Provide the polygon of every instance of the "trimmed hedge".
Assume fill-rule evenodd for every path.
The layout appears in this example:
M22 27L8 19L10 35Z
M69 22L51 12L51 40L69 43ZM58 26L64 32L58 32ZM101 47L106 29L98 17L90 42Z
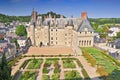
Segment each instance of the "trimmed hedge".
M27 59L29 60L25 60L19 68L19 69L23 68L23 70L31 59Z
M42 75L42 80L49 80L50 76L48 75Z
M120 66L120 62L115 59L111 56L105 53L106 52L100 52L109 58L114 62L115 62L117 66Z
M54 71L54 73L60 73L61 69L60 71L60 68L55 68Z
M50 71L45 67L44 67L42 72L44 73L48 73Z
M92 56L85 51L82 51L84 57L88 59L87 60L90 64L91 62L91 64L93 67L96 66L96 62Z
M91 80L89 76L84 68L82 68L82 73L85 78L84 80Z
M59 58L46 58L46 60L59 60Z

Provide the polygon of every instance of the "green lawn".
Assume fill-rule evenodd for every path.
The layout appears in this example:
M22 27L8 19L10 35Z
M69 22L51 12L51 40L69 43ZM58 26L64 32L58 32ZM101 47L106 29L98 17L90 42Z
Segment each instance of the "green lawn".
M44 60L40 59L32 59L29 63L28 67L26 68L31 69L39 69L41 64L42 64L42 61Z
M87 47L85 48L80 48L84 51L85 51L93 57L96 61L98 65L104 67L105 71L109 74L113 73L114 70L118 70L118 67L115 63L115 62L105 55L102 53L106 53L102 51L92 47ZM120 73L116 72L117 73L116 77L118 77L118 74L120 76ZM118 78L120 79L120 77ZM111 76L112 76L112 75L111 74Z

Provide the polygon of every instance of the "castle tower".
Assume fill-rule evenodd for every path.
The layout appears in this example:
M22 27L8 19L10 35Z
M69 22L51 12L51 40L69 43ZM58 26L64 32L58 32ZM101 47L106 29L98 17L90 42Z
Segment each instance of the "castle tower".
M33 9L31 17L31 23L35 25L37 20L37 12Z
M35 29L34 25L30 25L30 33L31 31L30 37L32 44L32 46L35 46Z
M30 38L33 46L37 45L35 43L35 29L37 21L37 13L38 12L34 11L34 8L32 12L31 18L30 31L31 31Z

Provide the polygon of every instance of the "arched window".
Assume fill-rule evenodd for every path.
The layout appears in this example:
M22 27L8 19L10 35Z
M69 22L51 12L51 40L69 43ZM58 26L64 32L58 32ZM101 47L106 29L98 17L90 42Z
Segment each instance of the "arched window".
M91 45L91 39L89 42L89 45Z
M81 41L79 41L79 45L81 45Z
M86 41L84 41L84 46L86 46Z
M83 46L83 40L81 45Z

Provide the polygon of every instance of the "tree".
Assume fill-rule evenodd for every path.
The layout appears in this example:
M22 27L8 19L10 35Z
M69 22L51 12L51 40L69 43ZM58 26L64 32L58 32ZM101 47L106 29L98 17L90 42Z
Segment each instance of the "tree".
M8 66L8 62L7 62L5 54L3 54L2 59L2 61L0 63L0 80L11 80L11 67Z
M27 36L27 32L25 27L23 25L19 25L16 30L16 34L19 36L25 36L26 37Z
M119 33L118 31L117 36L116 38L120 38L120 31Z
M19 45L16 38L13 38L11 42L14 43L15 43L17 50L19 47Z

